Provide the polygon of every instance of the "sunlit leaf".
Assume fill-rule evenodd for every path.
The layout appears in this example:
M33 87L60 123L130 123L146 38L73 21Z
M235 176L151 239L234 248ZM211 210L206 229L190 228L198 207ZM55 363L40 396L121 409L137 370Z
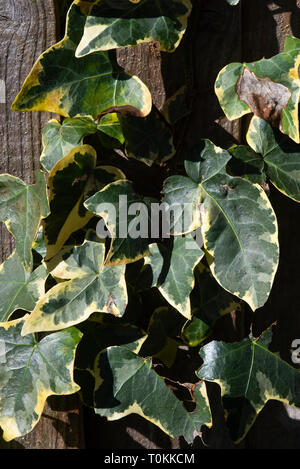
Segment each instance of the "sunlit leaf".
M81 38L87 14L92 5L90 2L75 0L68 13L66 32L64 39L44 52L37 61L22 87L12 106L12 110L25 111L47 111L57 113L66 117L89 117L95 120L101 113L112 109L121 111L125 109L135 115L146 116L151 110L152 103L150 91L138 78L128 75L120 68L115 60L106 52L101 52L79 59L75 57L75 51Z
M24 325L22 333L25 334L38 331L49 331L62 329L82 322L95 312L103 312L122 317L127 304L127 290L124 276L125 272L125 266L105 267L104 262L105 248L104 244L88 240L81 246L73 248L69 256L63 255L63 260L50 272L55 278L67 280L59 283L49 290L39 301Z
M189 443L198 434L202 425L211 425L211 416L204 382L195 388L194 397L196 404L196 410L190 413L186 411L182 404L168 388L161 377L152 370L147 360L143 359L124 347L111 347L101 352L95 362L95 373L97 377L97 384L94 395L94 403L96 413L106 417L110 420L116 420L133 413L140 415L156 425L172 437L183 436Z
M75 351L82 335L75 327L49 335L38 342L33 334L21 336L21 330L26 317L13 321L0 323L0 425L3 430L3 438L8 441L26 434L31 431L40 419L47 397L54 394L60 395L71 394L79 390L79 386L73 381L73 366Z
M41 219L47 216L49 212L49 208L44 174L40 171L35 171L35 184L31 185L26 185L23 181L16 177L6 174L0 174L0 220L5 222L6 226L16 240L16 251L26 270L30 270L32 263L32 246L37 235Z
M286 136L277 131L269 125L266 121L255 116L251 121L248 131L247 138L248 143L256 152L261 154L267 166L266 172L274 186L284 194L296 201L300 203L300 145L295 143Z
M241 432L240 440L253 424L256 417L270 399L278 400L300 408L300 372L283 360L276 354L270 351L269 347L272 337L271 331L269 330L259 339L249 338L237 343L228 343L213 341L203 347L200 353L204 363L197 373L199 378L219 384L223 397L238 398L245 398L248 402L248 406L253 412L247 412L248 420L243 421L244 428Z
M228 119L233 120L251 112L267 121L273 126L279 127L282 132L289 135L296 143L300 143L299 130L298 108L300 93L300 84L298 72L300 61L300 40L287 34L283 52L282 52L269 59L264 58L256 62L250 63L232 63L223 68L219 74L216 81L215 90L222 108Z
M20 261L16 251L0 266L0 321L4 322L9 319L12 313L18 309L22 309L28 311L32 311L40 297L45 293L45 281L48 276L48 272L44 265L37 267L33 272L25 270L24 266Z
M92 8L87 18L82 39L78 46L76 53L76 57L81 57L96 51L114 49L127 46L133 46L143 42L160 41L161 49L171 53L179 44L185 31L187 24L187 19L191 11L191 4L189 0L157 0L154 2L151 0L134 1L130 0L97 0L95 4Z

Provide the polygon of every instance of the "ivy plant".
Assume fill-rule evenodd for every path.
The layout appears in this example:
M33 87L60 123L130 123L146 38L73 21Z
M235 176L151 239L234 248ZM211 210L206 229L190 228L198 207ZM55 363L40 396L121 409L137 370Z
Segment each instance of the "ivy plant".
M30 432L38 422L48 395L79 393L83 403L108 420L116 420L134 412L148 420L172 437L183 436L190 444L204 425L212 426L212 418L207 389L209 381L220 385L226 415L243 400L244 406L234 440L242 439L267 401L274 399L300 407L299 372L270 348L272 329L268 329L258 338L250 334L237 344L214 340L214 327L223 316L250 307L253 311L264 306L271 292L279 261L279 250L277 218L265 189L269 182L293 201L300 202L300 154L298 121L300 40L287 35L284 51L272 58L250 63L227 64L216 79L216 94L227 117L232 120L253 112L245 141L224 149L205 138L198 146L186 149L183 165L177 159L177 142L174 125L189 111L184 105L185 86L168 99L163 110L155 109L149 89L138 77L127 74L117 63L115 49L157 40L162 51L172 53L182 40L193 12L191 0L75 0L68 11L64 38L44 52L37 61L12 105L14 111L47 111L59 114L61 118L51 119L43 129L41 163L44 170L34 173L34 183L28 185L13 175L0 174L0 217L15 239L15 250L0 266L0 423L4 439L8 441ZM169 380L180 354L199 356L190 382ZM140 167L149 178L154 167L162 176L159 190L151 190L139 180ZM175 382L186 391L185 397L173 391ZM237 5L239 0L226 0L231 5Z

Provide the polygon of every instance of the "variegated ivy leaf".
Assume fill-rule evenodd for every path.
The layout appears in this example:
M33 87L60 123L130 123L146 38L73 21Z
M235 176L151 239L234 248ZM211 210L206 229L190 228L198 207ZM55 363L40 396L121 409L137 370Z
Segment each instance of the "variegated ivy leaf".
M204 148L197 148L190 152L190 156L191 162L185 161L187 172L190 165L192 169L189 173L190 177L178 175L172 176L167 179L164 184L163 193L164 197L163 201L169 206L170 230L173 235L179 235L183 233L189 233L195 230L201 226L201 217L200 213L203 200L203 191L201 188L201 182L212 176L223 168L230 159L230 155L224 150L216 146L208 140L204 140ZM199 160L199 152L201 152L201 173L200 170L200 160L196 165L192 162Z
M96 51L114 49L127 46L133 46L143 42L159 41L161 45L161 49L168 52L174 51L179 44L186 29L187 24L187 20L192 8L190 0L158 0L154 2L150 0L96 0L95 4L90 11L87 17L83 36L76 51L76 56L81 57Z
M152 100L148 88L136 77L126 74L118 65L116 61L106 52L99 52L90 56L79 59L75 57L75 51L82 35L87 13L92 6L91 2L75 0L68 13L66 32L64 39L43 53L34 66L12 106L12 110L25 111L50 111L66 117L88 117L95 119L103 112L110 110L120 111L125 110L135 115L146 116L151 110Z
M33 333L22 337L21 330L26 317L13 321L0 323L0 425L4 431L3 436L6 441L22 436L31 431L40 419L47 397L54 394L59 395L71 394L78 391L79 387L73 380L73 365L76 348L81 338L81 334L75 327L46 336L41 341L37 342Z
M83 204L85 198L92 192L104 186L114 180L124 177L123 173L115 167L106 166L95 168L97 157L95 150L90 145L82 145L73 149L63 158L57 162L50 172L48 182L50 193L50 205L51 213L44 221L44 230L47 249L47 261L58 253L73 232L83 228L94 215L87 211Z
M142 275L148 288L156 286L167 301L172 306L188 319L191 319L191 315L190 294L193 289L195 281L193 272L195 267L201 260L204 254L192 237L176 237L163 244L151 244L149 247L150 254L145 257L145 263Z
M70 256L63 255L63 260L50 272L55 278L67 280L59 283L52 288L40 299L35 308L24 324L22 333L26 334L39 331L50 331L62 329L82 322L95 312L103 312L122 317L127 304L127 292L125 280L125 266L105 267L104 262L105 248L104 244L92 241L85 241L83 245L72 249Z
M157 111L154 108L148 116L144 118L125 116L120 115L119 118L121 126L125 139L125 147L127 156L133 158L140 160L150 166L155 161L163 162L169 160L175 153L175 148L173 144L173 135L171 131Z
M300 39L287 35L283 52L269 59L264 59L251 63L232 63L221 70L216 81L215 90L222 108L228 119L233 120L251 112L267 121L273 126L279 127L282 132L289 135L296 143L300 143L299 131L298 108L300 93L300 81L298 71L300 60Z
M300 145L296 144L285 135L283 135L275 129L270 126L267 122L255 116L251 121L247 135L247 139L248 143L256 152L261 154L267 166L266 172L274 186L284 194L296 201L300 203Z
M239 307L239 303L235 297L220 286L213 277L209 269L200 263L195 270L195 287L191 295L192 313L192 320L186 322L182 330L182 336L189 346L196 347L209 337L212 331L214 325L219 318L235 310Z
M154 372L147 361L124 347L110 347L104 351L100 353L95 362L95 374L97 382L94 394L94 404L96 413L106 417L110 420L116 420L133 413L140 415L151 422L173 438L183 436L190 443L200 431L202 425L211 426L211 415L204 382L195 387L194 398L196 405L195 411L190 413L184 408L182 404L168 388L161 377Z
M257 415L265 405L268 400L273 399L287 403L294 406L300 407L300 372L283 360L278 355L270 351L269 347L272 337L271 331L269 329L264 335L257 339L249 338L237 343L228 343L213 341L203 347L200 353L204 363L197 372L199 378L215 382L221 387L222 396L229 398L246 398L248 410L247 414L248 420L243 420L243 426L239 432L239 439L243 438L253 423Z
M41 156L41 163L46 170L49 171L54 167L56 163L70 152L74 148L83 143L83 137L84 137L97 131L97 125L92 120L85 118L66 118L61 125L57 120L53 119L48 122L44 128L42 137L43 149Z
M135 326L124 321L124 317L120 324L120 318L116 318L106 315L98 314L93 316L78 327L83 333L83 337L79 345L76 356L75 367L75 378L81 389L80 394L84 404L93 407L94 402L93 397L96 377L94 371L94 363L97 356L100 352L110 346L119 345L123 346L135 353L139 353L142 346L147 337L144 331Z
M23 181L16 177L6 174L0 174L0 220L5 222L6 226L16 240L16 251L22 263L28 272L32 265L32 246L36 238L41 221L41 219L47 216L49 212L49 207L47 195L46 184L44 174L40 171L35 171L35 184L31 185L26 185Z
M226 0L227 2L228 3L233 6L234 6L238 4L240 0Z
M16 252L14 252L0 267L0 321L3 322L8 320L12 313L18 309L22 309L28 311L32 311L40 297L45 293L45 282L48 276L48 272L44 265L41 265L32 272L30 271L26 271Z
M191 153L190 160L185 162L186 171L189 177L174 176L167 179L164 191L166 195L165 200L174 204L186 201L191 203L190 218L197 221L197 226L201 225L201 230L207 257L213 275L223 288L247 302L254 310L264 305L270 292L278 264L278 234L276 216L268 199L261 187L239 177L232 177L227 174L224 168L230 157L228 153L219 149L206 141L204 150L198 149L198 162L196 149Z
M103 218L108 229L111 238L111 244L105 264L108 265L116 265L134 262L142 258L149 252L148 247L150 237L149 222L148 198L144 198L135 192L131 182L127 180L119 180L108 185L85 201L84 206L91 212ZM100 229L98 226L98 233L100 237ZM103 237L105 237L105 233L103 229Z

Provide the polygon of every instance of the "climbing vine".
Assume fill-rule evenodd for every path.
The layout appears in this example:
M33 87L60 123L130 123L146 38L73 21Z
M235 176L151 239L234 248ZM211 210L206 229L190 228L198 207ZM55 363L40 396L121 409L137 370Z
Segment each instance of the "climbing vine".
M188 114L185 84L159 110L153 105L150 90L138 77L126 73L117 63L115 49L157 40L162 51L172 53L180 44L193 14L191 0L75 0L68 11L64 38L44 52L34 66L12 106L14 111L49 111L62 117L48 121L42 136L41 170L35 173L33 185L7 174L0 174L0 218L15 239L15 251L2 264L0 272L0 424L6 441L28 434L37 424L48 396L79 393L84 404L112 421L136 412L173 437L183 436L189 444L212 420L207 388L209 381L220 385L226 415L238 408L241 416L235 442L242 439L267 401L272 398L300 407L300 376L298 370L270 350L272 327L256 338L252 333L237 344L213 340L214 326L222 316L231 313L238 315L247 304L253 311L265 305L271 291L279 260L277 219L266 190L269 182L293 201L300 202L300 164L298 108L300 92L300 40L287 35L284 51L272 58L250 63L233 63L220 70L214 90L229 121L253 113L244 144L222 149L206 138L197 146L184 150L184 161L178 159L175 125ZM179 353L188 361L197 363L189 382L178 382L176 371ZM146 181L155 175L158 179L153 186ZM246 404L242 412L239 406L241 397ZM226 0L236 6L237 0Z

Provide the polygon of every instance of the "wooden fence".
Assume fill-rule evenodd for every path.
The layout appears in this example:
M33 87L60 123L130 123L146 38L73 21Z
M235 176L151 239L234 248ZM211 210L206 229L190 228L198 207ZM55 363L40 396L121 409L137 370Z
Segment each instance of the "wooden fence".
M241 6L228 7L225 0L196 0L189 28L182 44L174 54L161 53L156 44L143 45L118 51L118 61L126 70L139 76L150 87L156 106L160 108L166 99L186 81L193 93L193 105L191 113L180 129L182 140L181 150L203 137L209 138L222 147L234 141L241 141L248 118L229 123L222 113L213 90L216 75L224 65L234 61L252 61L271 56L282 50L285 34L292 34L300 38L300 0L241 0ZM39 167L39 158L41 151L41 130L51 115L46 113L19 113L10 111L10 106L37 57L58 38L54 0L0 0L0 173L10 173L31 183L32 171ZM87 410L82 410L78 398L73 396L65 398L49 398L40 422L32 433L9 444L0 440L0 448L128 448L183 448L187 445L181 440L171 440L156 427L136 416L130 416L116 422L108 422ZM281 250L281 260L274 287L267 305L255 313L255 327L258 332L277 320L278 331L275 335L275 347L286 361L290 361L290 347L293 339L300 337L299 279L298 268L300 264L297 218L298 205L271 188L271 202L278 216ZM239 448L300 448L300 411L270 400ZM233 448L225 428L221 409L216 405L214 412L214 428L206 434L211 448ZM3 261L13 249L12 241L4 226L0 226L0 257ZM228 324L224 322L229 335L241 336L247 316L243 316ZM200 440L196 439L192 447L203 448ZM217 387L213 385L210 392L218 393Z

